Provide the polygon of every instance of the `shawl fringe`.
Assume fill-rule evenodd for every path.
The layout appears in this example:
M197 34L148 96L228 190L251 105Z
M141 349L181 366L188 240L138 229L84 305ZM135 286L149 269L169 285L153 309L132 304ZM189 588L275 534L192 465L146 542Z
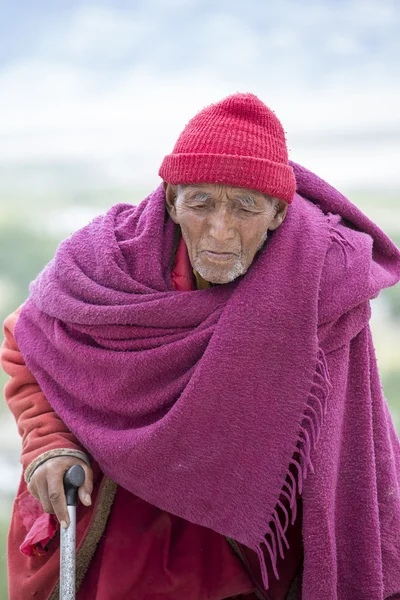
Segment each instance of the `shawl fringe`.
M297 496L302 494L303 486L303 481L307 478L308 472L314 473L311 457L311 453L315 448L318 442L324 418L327 411L327 400L332 388L324 352L319 348L310 394L307 399L292 458L289 465L281 491L281 495L285 497L289 504L289 509L279 500L271 516L266 533L257 550L264 585L267 591L269 587L268 577L265 554L262 547L267 550L275 577L279 581L279 574L277 568L278 553L283 560L289 548L289 544L285 535L290 522L294 524L297 514Z

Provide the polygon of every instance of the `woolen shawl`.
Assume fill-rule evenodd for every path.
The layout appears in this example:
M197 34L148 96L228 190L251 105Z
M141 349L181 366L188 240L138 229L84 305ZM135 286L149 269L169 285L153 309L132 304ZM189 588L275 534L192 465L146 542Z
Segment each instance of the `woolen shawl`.
M287 553L286 531L289 519L296 519L296 495L303 495L304 600L380 600L400 591L400 538L399 445L381 389L368 324L370 315L369 298L400 279L400 256L392 242L344 197L314 175L294 163L298 190L283 225L271 235L246 275L235 282L200 291L174 292L171 279L171 264L176 228L165 212L165 196L161 186L138 206L119 204L62 243L53 259L34 282L16 327L16 338L25 359L55 411L112 480L153 505L243 543L258 552L266 589L269 584L265 561L270 562L277 578L276 557ZM283 495L290 504L290 511L278 500Z

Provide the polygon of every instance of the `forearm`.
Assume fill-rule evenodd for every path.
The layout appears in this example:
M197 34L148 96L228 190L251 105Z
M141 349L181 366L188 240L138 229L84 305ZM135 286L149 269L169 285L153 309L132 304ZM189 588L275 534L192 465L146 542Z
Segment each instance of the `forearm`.
M50 458L61 455L74 456L83 460L89 464L89 458L78 441L53 410L41 390L39 385L25 364L23 357L17 345L14 335L14 329L20 312L18 309L8 317L4 324L4 330L5 338L0 350L0 360L2 368L10 377L4 388L5 399L16 421L19 433L22 439L22 446L21 461L27 482L38 466Z

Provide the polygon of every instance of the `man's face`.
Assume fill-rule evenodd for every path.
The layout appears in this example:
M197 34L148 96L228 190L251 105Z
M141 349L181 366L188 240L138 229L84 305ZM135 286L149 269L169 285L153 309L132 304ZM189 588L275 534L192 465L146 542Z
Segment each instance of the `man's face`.
M192 267L207 281L217 284L227 283L246 273L259 249L260 250L266 239L268 230L276 229L283 222L287 209L287 204L254 191L246 189L214 184L201 184L181 186L174 186L164 183L166 194L167 209L172 220L181 227L182 234L187 247Z

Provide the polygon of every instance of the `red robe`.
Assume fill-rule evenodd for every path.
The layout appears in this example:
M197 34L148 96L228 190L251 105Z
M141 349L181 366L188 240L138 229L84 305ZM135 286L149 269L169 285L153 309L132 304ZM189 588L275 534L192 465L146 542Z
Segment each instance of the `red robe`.
M191 523L147 503L120 487L115 487L102 473L96 463L92 463L95 481L91 507L79 506L77 524L78 578L83 579L77 595L77 600L109 600L134 598L138 600L219 600L251 594L248 599L258 597L252 592L257 589L261 596L270 600L284 600L292 580L299 569L302 557L301 528L301 513L287 533L290 549L287 558L278 562L279 582L270 574L271 586L267 593L263 588L257 556L252 550L236 544L241 561L223 536L207 528ZM21 459L24 470L43 453L61 448L73 450L84 450L51 408L34 378L25 365L14 338L14 328L20 311L16 311L5 320L6 339L1 350L1 362L4 369L11 377L5 388L6 399L15 417L23 443ZM58 533L45 550L37 541L31 546L38 554L31 556L21 553L19 549L26 536L43 521L51 528L51 517L42 516L41 506L27 491L26 484L22 478L13 509L8 548L9 578L9 599L14 600L34 596L36 600L47 600L58 597L56 587L58 580L59 558ZM175 290L196 290L196 283L184 243L181 239L172 275ZM110 505L109 516L104 507Z

